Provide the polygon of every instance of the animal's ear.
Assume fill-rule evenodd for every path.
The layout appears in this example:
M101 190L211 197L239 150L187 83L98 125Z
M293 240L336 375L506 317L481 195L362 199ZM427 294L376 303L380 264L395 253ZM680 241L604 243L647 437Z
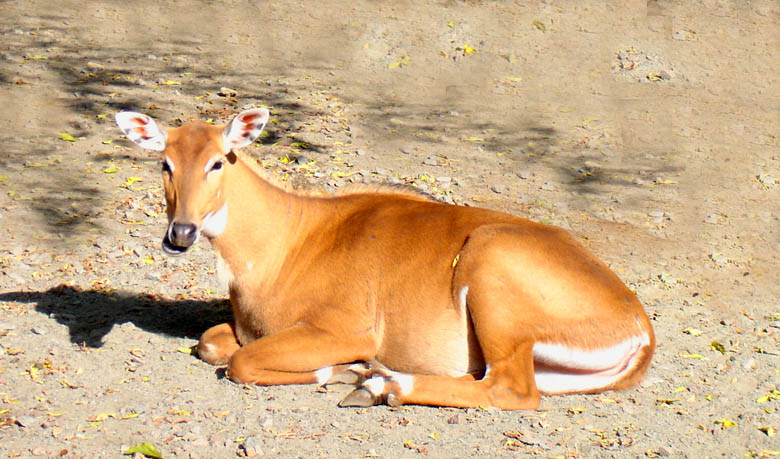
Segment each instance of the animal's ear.
M269 118L269 112L267 108L254 108L239 113L223 130L222 134L226 154L234 149L244 147L252 143L261 133Z
M129 139L143 148L151 150L161 151L165 149L167 134L154 121L150 116L144 114L133 112L126 111L117 113L115 117L118 127L125 133Z

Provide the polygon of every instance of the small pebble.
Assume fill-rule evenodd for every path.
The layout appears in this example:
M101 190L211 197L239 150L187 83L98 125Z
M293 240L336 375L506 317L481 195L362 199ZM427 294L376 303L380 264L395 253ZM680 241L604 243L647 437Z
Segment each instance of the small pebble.
M436 166L438 164L437 160L433 157L427 157L423 162L424 165Z
M505 192L507 188L506 187L506 186L501 184L491 185L491 190L496 193L501 194Z
M555 185L549 182L544 182L541 186L540 188L545 191L554 191L555 189Z

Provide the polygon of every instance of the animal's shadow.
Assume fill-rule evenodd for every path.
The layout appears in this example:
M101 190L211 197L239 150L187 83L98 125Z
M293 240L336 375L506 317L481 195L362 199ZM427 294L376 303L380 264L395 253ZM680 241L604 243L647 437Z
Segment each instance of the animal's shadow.
M139 295L126 292L109 292L98 290L84 290L66 285L62 285L42 292L12 292L0 293L0 301L10 301L22 303L36 303L35 309L69 328L70 342L94 348L102 346L104 336L109 333L114 325L129 322L148 332L177 337L197 338L209 327L219 323L231 320L231 312L227 301L168 300L151 295Z

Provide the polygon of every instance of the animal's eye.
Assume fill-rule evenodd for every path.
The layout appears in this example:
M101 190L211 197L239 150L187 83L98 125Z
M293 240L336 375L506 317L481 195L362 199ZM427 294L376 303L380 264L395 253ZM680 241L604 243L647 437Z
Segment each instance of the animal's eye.
M172 172L171 171L170 166L166 160L163 160L162 163L162 171L168 173Z
M220 170L223 166L223 162L221 161L216 161L212 166L211 171L213 171Z

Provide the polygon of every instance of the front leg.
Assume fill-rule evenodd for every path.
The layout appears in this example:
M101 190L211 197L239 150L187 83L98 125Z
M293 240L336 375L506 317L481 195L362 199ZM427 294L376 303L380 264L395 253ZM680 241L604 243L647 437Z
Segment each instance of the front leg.
M369 360L375 356L377 345L374 333L334 333L306 324L299 324L268 336L263 337L237 350L230 359L227 372L229 378L235 382L262 385L325 383L332 374L346 369L348 363Z
M213 365L222 365L227 364L230 358L240 347L235 331L235 322L230 322L217 325L210 328L202 335L196 348L199 357L206 362Z

